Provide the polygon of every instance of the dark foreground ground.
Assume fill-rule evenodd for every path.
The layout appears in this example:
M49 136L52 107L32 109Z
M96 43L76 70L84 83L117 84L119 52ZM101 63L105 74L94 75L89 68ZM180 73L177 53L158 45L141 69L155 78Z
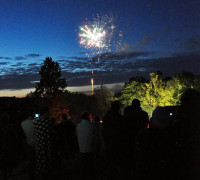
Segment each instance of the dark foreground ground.
M57 180L61 179L74 180L82 180L86 179L82 177L81 168L81 159L79 155L77 155L76 158L63 161L63 178L57 178ZM8 180L29 180L28 175L28 168L27 170L28 161L26 160L21 160L18 165L14 170L12 175L13 176L6 179ZM106 173L103 169L104 164L102 160L97 162L96 163L96 178L94 178L98 180L102 180L106 179ZM0 180L2 180L3 179L2 174L2 172L0 172Z

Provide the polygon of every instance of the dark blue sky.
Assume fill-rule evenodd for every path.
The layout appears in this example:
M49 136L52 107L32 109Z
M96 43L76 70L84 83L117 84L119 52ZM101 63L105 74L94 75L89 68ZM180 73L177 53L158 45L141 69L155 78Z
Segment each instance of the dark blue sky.
M200 72L200 61L199 57L200 53L200 0L97 0L4 0L0 0L0 89L20 89L34 87L34 82L39 80L38 72L45 57L49 56L60 63L63 73L67 80L69 85L77 85L90 84L91 70L95 69L96 83L113 83L126 81L133 76L140 75L146 76L151 71L161 70L167 75L183 71L190 71L196 73ZM95 18L98 13L101 17L107 15L114 17L117 30L123 32L122 44L119 48L111 47L115 54L109 54L106 56L100 56L102 59L98 62L91 64L89 58L82 53L87 51L79 45L78 31L80 26L84 24L86 18L91 21Z

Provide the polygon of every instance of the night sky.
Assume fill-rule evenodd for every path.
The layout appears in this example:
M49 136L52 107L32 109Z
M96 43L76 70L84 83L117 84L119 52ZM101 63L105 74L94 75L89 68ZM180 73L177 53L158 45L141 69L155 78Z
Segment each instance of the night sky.
M95 80L95 84L103 84L124 82L129 80L132 76L143 76L148 77L149 72L161 70L165 76L184 71L189 71L198 74L200 73L200 0L0 0L0 91L0 96L4 96L4 92L8 90L18 90L28 88L33 88L39 79L38 73L45 58L48 56L52 57L54 61L58 61L61 67L63 76L67 78L68 86L76 86L89 85L92 76ZM110 49L100 54L91 55L92 51L79 44L80 40L78 34L81 27L88 21L92 22L97 17L97 13L100 17L108 16L113 18L116 30L115 37L111 40L121 43L113 43ZM117 36L119 31L122 35L120 38ZM94 69L94 76L90 73ZM90 53L89 57L85 54Z

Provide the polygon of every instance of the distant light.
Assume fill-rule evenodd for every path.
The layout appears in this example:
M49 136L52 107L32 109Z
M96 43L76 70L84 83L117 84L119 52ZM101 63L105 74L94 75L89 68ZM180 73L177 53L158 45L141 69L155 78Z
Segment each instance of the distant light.
M94 82L94 79L92 77L91 79L91 83L93 86Z
M94 80L95 79L91 78L92 91L92 96L94 93Z

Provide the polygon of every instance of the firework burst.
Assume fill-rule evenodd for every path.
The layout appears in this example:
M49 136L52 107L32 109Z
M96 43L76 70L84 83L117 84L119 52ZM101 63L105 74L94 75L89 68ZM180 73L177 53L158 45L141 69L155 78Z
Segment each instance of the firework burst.
M80 43L81 44L87 46L89 48L102 48L106 46L105 41L106 33L103 29L96 26L91 28L89 28L86 24L85 26L80 28L80 29L82 32L83 33L79 33L79 37L81 38Z
M107 16L99 16L98 13L96 18L95 19L94 17L92 21L88 21L86 18L86 22L85 25L80 27L80 31L79 34L80 42L79 40L80 45L84 46L88 51L86 55L90 55L92 53L93 55L98 54L99 54L110 51L113 46L113 44L117 42L115 36L116 32L117 32L115 23L114 22L114 18L106 15Z

